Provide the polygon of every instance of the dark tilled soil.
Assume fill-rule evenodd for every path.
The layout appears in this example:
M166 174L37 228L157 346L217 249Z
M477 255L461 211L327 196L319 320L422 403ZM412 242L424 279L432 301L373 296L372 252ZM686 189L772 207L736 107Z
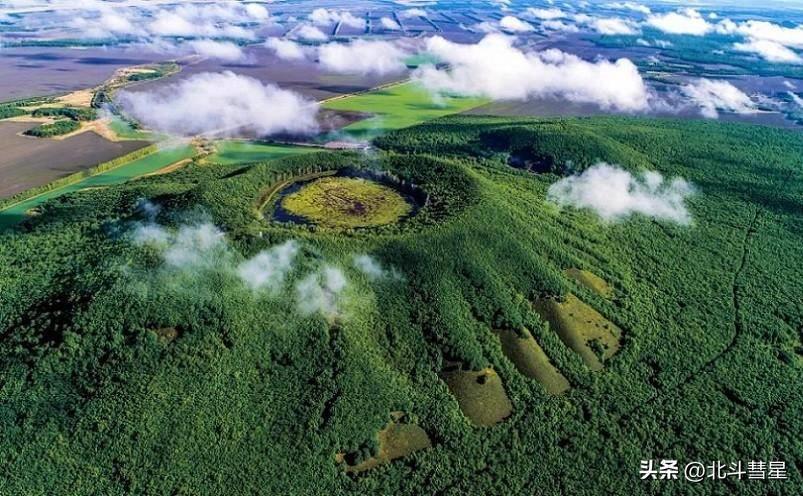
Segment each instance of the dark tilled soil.
M149 143L141 141L112 142L92 132L88 132L63 140L41 139L19 136L18 134L35 126L35 123L10 122L0 122L0 198L8 197L30 188L43 185L59 178L113 159L148 145Z

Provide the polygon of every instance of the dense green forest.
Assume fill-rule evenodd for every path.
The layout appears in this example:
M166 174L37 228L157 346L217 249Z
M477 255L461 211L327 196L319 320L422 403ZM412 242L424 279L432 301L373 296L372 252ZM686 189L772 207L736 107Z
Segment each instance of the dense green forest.
M97 119L97 113L95 109L91 108L59 107L41 107L33 111L32 115L35 117L43 117L47 116L58 117L64 117L76 121L89 121Z
M367 153L320 152L254 164L209 165L201 163L116 186L75 192L46 203L34 217L0 238L0 494L227 494L652 495L801 494L803 463L803 298L803 136L792 131L714 122L617 118L519 119L455 116L391 133ZM270 222L268 197L295 177L344 168L369 169L426 192L427 202L416 214L395 224L363 229L329 229L311 224ZM546 199L551 184L601 161L687 179L697 191L687 202L693 221L685 226L638 216L606 223L589 211L557 207ZM712 461L785 460L789 481L641 481L640 460ZM607 343L587 342L591 355L576 353L540 307L556 313L569 304L614 332ZM554 383L523 372L517 361L536 356ZM511 354L519 340L530 344L527 353Z
M76 131L80 128L80 123L77 121L69 119L62 119L52 123L40 124L24 132L25 135L41 138L46 138L63 135Z
M16 117L21 116L26 114L25 110L22 109L15 105L9 104L0 105L0 119L4 119Z

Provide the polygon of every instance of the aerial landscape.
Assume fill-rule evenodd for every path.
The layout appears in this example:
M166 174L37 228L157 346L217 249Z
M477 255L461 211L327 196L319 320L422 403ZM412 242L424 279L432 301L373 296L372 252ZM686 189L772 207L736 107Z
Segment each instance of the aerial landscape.
M0 4L0 495L803 495L803 0L736 1L302 0L2 0Z

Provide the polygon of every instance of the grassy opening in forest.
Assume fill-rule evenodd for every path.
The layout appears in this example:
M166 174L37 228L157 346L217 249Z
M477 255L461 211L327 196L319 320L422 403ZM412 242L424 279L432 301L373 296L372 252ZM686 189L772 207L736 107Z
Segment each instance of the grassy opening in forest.
M372 227L391 224L399 221L413 212L413 206L402 193L387 185L381 184L372 180L359 177L323 177L306 184L284 196L280 201L280 208L289 215L323 227L339 229Z

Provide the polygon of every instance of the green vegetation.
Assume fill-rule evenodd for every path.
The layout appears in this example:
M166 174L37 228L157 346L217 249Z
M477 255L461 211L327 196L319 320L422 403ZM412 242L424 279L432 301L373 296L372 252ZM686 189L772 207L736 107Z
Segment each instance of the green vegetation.
M57 120L52 123L42 124L24 132L25 135L41 138L47 138L69 134L81 128L80 121L90 121L96 119L97 115L95 110L91 108L53 107L41 107L32 112L32 117L64 117L64 119Z
M74 121L91 121L97 119L97 113L95 109L89 108L63 107L40 107L33 111L32 115L35 117L65 117Z
M675 35L648 28L638 36L649 41L660 40L665 42L660 51L662 55L660 62L649 61L640 63L641 69L658 73L675 73L679 72L699 77L716 77L745 75L780 76L795 78L803 77L803 68L795 64L777 64L751 54L736 53L732 50L722 50L722 46L728 46L741 40L738 36L711 33L704 37L692 37L680 34ZM597 46L609 48L628 48L633 46L634 37L625 35L605 35L592 38Z
M358 450L348 453L341 453L336 456L336 462L345 464L345 471L352 473L363 472L396 459L404 457L418 451L431 447L431 441L425 431L415 424L402 423L395 417L387 426L378 433L376 444L370 443L368 453ZM394 412L392 416L404 418L402 412Z
M488 101L480 98L445 97L440 101L434 101L430 93L412 82L389 86L367 93L330 100L323 105L326 109L348 111L374 113L374 117L353 123L345 127L343 131L354 137L368 139L395 130L425 122L442 116L467 110L484 104Z
M524 329L518 332L506 329L497 331L504 354L515 366L518 371L527 377L537 380L551 394L560 394L569 389L570 385L566 379L554 366L528 330Z
M68 134L78 130L80 127L80 123L76 121L68 119L62 119L49 124L42 124L27 130L24 134L35 137L42 138L48 138Z
M443 375L444 380L457 401L461 410L472 423L479 426L491 426L502 421L510 415L512 410L512 405L504 389L501 378L490 367L479 371L447 370Z
M10 104L0 105L0 120L25 115L28 113L25 110L16 105Z
M224 140L216 143L216 152L207 158L208 162L226 165L244 163L250 163L266 161L297 154L306 153L319 152L320 148L299 146L273 144L257 142L237 140Z
M129 140L157 140L159 136L149 131L146 131L139 129L138 125L128 121L115 114L116 115L112 115L109 127L120 139Z
M282 208L291 214L302 217L319 226L338 229L380 226L396 222L410 213L413 207L403 196L389 187L367 179L343 177L325 177L316 180L282 199L281 204Z
M535 303L535 309L539 314L561 338L567 346L580 355L587 366L593 370L601 370L604 362L609 359L620 349L619 341L622 331L592 308L572 294L566 294L563 302L552 298L542 298Z
M799 218L803 209L803 136L793 131L713 122L616 118L518 119L453 116L378 138L376 154L320 152L252 164L208 165L196 162L175 172L87 190L84 185L36 206L41 214L0 235L0 488L2 494L395 494L637 494L799 495L802 417L803 239ZM257 210L266 193L297 176L347 168L387 171L427 192L432 199L407 221L368 230L338 231L270 222ZM603 223L589 211L557 208L546 201L546 190L562 175L597 161L617 162L630 171L645 168L688 179L699 191L689 202L694 224L684 227L639 216L623 222ZM543 297L565 302L571 294L623 331L619 351L593 372L532 306ZM684 482L639 480L639 461L659 458L713 461L784 460L789 481ZM520 369L493 331L526 329L571 388L556 396ZM394 411L407 412L433 445L358 474L347 467L381 455L379 434ZM172 234L200 222L217 225L226 235L212 237L214 250L198 260L132 240L139 227L161 226ZM239 264L291 239L298 243L297 257L277 290L254 291L240 280ZM348 283L342 293L320 289L318 303L338 305L338 319L299 311L300 286L311 273L336 266ZM584 288L563 271L572 266L603 276L617 294L612 300ZM353 261L368 254L391 276L371 277ZM456 362L471 380L449 388L446 369ZM480 421L494 424L480 428L471 421L468 398L475 398ZM519 167L515 156L556 167ZM166 262L167 257L198 262L182 269ZM162 208L143 210L142 198ZM475 380L492 369L484 385Z
M157 79L163 76L160 72L154 71L144 71L142 72L136 72L128 75L127 80L131 82L147 81L148 80Z
M29 190L24 193L0 202L0 231L16 225L27 217L30 211L38 208L46 202L62 195L79 191L84 189L102 187L123 183L132 179L155 172L178 161L192 157L196 151L190 146L183 146L159 151L156 145L141 149L119 158L99 165L93 168L73 174L42 187Z
M614 291L606 281L592 272L575 268L567 268L564 272L568 278L575 280L579 284L605 298L611 299L614 295Z

